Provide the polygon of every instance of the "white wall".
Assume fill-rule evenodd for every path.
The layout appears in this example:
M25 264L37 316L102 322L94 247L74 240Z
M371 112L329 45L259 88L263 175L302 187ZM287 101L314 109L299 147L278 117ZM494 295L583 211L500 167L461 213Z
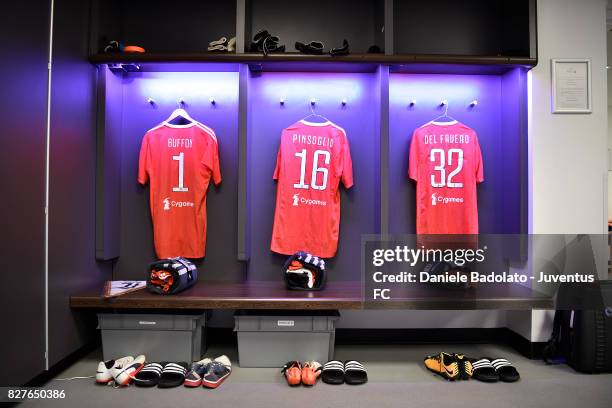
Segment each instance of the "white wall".
M530 115L529 119L530 191L529 226L530 232L536 234L573 234L578 233L607 234L607 165L608 131L606 55L606 0L538 0L538 51L539 63L531 72ZM590 58L592 62L592 94L593 113L584 115L551 114L551 58ZM552 322L552 312L535 311L530 313L511 312L507 315L508 326L534 341L546 341L550 334ZM603 275L607 265L606 248L595 248L598 271Z
M539 63L532 71L532 110L530 120L531 174L532 186L530 226L533 233L557 233L561 234L582 233L602 234L606 232L607 204L606 188L607 184L607 130L606 19L606 0L538 0L538 33ZM550 58L592 58L593 113L585 115L551 114L551 83Z
M607 91L608 101L608 123L612 123L612 69L607 69L607 84L608 93ZM612 198L610 197L612 194L612 171L610 171L608 173L608 218L612 217ZM607 65L612 68L612 31L607 31ZM608 144L609 160L608 169L610 170L610 166L612 163L610 156L612 156L611 150L612 146L612 127L608 125ZM612 6L609 1L608 7L609 7L607 12L608 16L608 30L612 29Z
M390 310L350 311L341 311L342 318L338 322L337 327L342 328L493 328L506 326L506 315L504 311L487 310L441 311Z

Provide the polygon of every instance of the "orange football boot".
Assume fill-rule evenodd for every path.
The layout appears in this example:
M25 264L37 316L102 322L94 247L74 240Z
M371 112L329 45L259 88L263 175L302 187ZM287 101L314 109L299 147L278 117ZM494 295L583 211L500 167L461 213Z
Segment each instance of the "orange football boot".
M296 386L300 384L302 380L302 367L299 361L290 361L283 367L282 372L285 376L288 385L292 386Z
M301 380L304 385L311 386L315 385L321 373L321 369L322 365L315 361L309 361L304 363L301 376Z

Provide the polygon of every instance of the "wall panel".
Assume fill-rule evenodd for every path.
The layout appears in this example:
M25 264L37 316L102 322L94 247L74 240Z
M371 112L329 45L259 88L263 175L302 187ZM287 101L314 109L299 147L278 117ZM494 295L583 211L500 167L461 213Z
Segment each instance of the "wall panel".
M51 110L49 239L49 366L53 365L88 342L96 337L94 316L69 309L69 295L91 288L100 288L104 281L110 278L111 264L95 262L96 112L96 68L87 62L89 2L74 0L56 0L54 16L53 70Z
M50 4L47 0L39 0L30 2L2 2L0 9L0 24L5 32L11 32L11 40L3 42L3 54L11 56L10 62L4 59L0 67L2 130L0 154L0 185L5 193L0 205L3 238L0 250L3 259L12 259L20 266L13 271L16 279L3 279L3 293L0 297L0 322L2 334L3 365L11 368L0 370L0 386L21 385L44 370L45 338L44 333L44 219L47 71Z

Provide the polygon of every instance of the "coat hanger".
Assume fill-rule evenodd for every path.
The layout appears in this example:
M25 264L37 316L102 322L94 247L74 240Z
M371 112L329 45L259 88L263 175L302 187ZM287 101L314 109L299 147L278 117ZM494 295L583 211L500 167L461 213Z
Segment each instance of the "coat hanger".
M327 122L329 122L329 119L324 116L320 115L321 114L316 114L314 110L314 106L316 102L315 98L311 99L309 108L310 110L310 114L303 118L301 119L303 120L307 120L308 118L315 117L320 118Z
M181 124L192 123L196 121L181 107L185 104L183 100L179 100L178 105L179 103L179 108L175 109L171 114L166 120L165 123L177 124Z
M441 105L444 105L445 109L443 114L439 116L432 120L432 122L439 122L441 118L442 119L447 119L447 122L457 121L455 119L449 115L448 114L449 104L447 100L445 100L441 102Z

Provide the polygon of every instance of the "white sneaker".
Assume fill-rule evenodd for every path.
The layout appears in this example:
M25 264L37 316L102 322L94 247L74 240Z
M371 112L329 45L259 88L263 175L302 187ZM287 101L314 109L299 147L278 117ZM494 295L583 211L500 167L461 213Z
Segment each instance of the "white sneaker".
M139 355L132 361L128 363L121 366L116 366L110 371L114 379L116 384L122 386L128 385L133 379L133 378L144 366L146 359L145 355Z
M105 384L113 380L112 370L113 370L115 366L119 365L123 366L129 364L135 359L131 356L127 356L116 360L101 361L98 366L96 373L96 382L99 383Z

